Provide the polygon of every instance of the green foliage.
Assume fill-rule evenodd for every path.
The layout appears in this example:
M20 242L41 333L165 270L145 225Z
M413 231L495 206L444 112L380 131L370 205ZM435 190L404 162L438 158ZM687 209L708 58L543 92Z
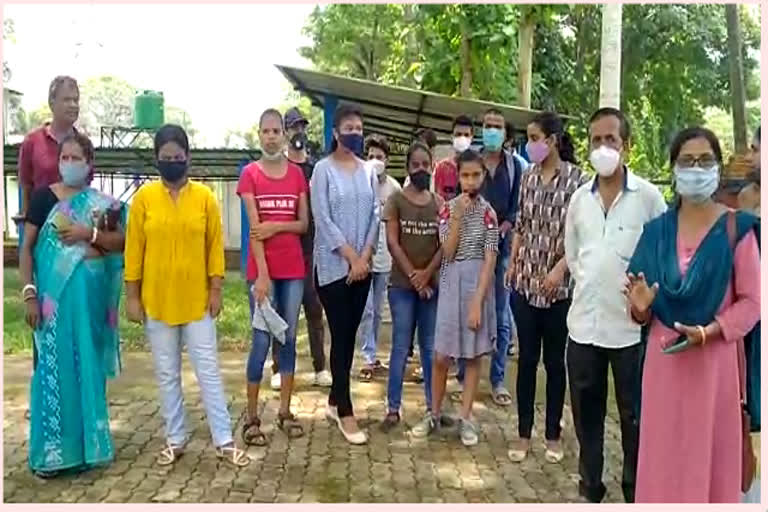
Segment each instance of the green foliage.
M471 73L470 95L476 98L513 104L517 101L518 31L522 20L529 16L536 24L534 42L532 104L533 109L552 110L574 117L568 127L575 137L580 160L586 159L588 118L598 106L602 23L602 13L600 5L482 5L467 4L425 5L330 5L315 9L303 31L312 38L312 45L301 52L320 70L458 96L464 73ZM649 178L665 178L668 144L675 132L687 125L704 122L708 106L730 111L730 97L724 5L627 4L623 7L622 40L622 107L634 124L630 165ZM741 6L745 78L749 101L759 97L759 74L756 52L760 47L759 21L756 10ZM470 50L469 69L462 69L461 49L463 38L468 38Z

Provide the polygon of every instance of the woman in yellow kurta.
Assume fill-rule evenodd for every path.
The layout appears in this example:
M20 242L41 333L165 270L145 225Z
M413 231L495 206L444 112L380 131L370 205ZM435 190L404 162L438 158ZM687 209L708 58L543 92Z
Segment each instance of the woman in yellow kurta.
M231 424L218 363L215 318L221 309L221 291L224 272L224 252L221 214L215 197L208 187L188 180L189 145L187 135L180 126L165 125L155 134L154 147L157 167L162 179L142 186L132 200L126 234L125 275L127 294L126 312L129 320L144 323L146 337L151 347L165 425L167 447L159 454L158 465L169 465L182 455L188 436L186 429L181 380L181 347L186 346L198 380L210 430L217 455L237 466L246 466L250 460L233 442Z

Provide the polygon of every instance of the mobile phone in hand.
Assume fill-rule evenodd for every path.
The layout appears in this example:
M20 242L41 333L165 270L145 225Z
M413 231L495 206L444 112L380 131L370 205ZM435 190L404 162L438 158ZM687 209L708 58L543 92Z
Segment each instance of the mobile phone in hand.
M673 354L681 352L687 350L691 345L690 340L685 335L681 335L675 342L675 343L663 349L662 352L666 354Z

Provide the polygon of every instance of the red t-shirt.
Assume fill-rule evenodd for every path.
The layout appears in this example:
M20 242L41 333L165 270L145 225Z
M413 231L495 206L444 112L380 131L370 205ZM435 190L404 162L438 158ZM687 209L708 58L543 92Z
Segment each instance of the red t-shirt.
M23 186L30 186L35 190L45 187L60 181L59 170L58 142L50 131L50 122L28 133L21 145L18 160L18 172L20 181ZM91 165L88 179L89 183L93 177L93 165Z
M236 194L253 194L260 221L290 222L298 220L299 196L307 193L307 182L301 169L294 164L288 163L286 175L278 179L267 176L256 161L243 168ZM299 234L281 232L264 241L265 256L270 279L302 279L306 276ZM258 276L258 270L252 248L249 243L246 274L248 280L255 280Z
M449 201L457 195L458 187L458 169L454 158L448 158L437 162L434 173L434 191L446 201Z

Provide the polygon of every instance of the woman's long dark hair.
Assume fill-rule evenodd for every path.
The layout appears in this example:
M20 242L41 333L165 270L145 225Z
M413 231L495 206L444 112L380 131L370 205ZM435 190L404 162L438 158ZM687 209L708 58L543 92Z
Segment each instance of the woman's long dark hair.
M563 120L560 116L552 112L543 112L535 116L531 123L536 124L547 137L554 135L559 155L561 160L577 165L579 165L575 157L575 149L571 135L565 129Z
M338 132L343 121L351 117L357 117L363 120L362 110L355 105L349 104L343 104L338 106L334 113L334 117L333 126ZM334 137L331 143L330 152L334 152L338 147L338 142Z

